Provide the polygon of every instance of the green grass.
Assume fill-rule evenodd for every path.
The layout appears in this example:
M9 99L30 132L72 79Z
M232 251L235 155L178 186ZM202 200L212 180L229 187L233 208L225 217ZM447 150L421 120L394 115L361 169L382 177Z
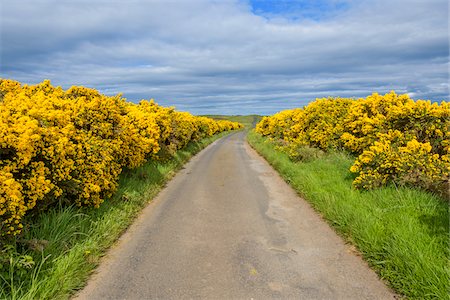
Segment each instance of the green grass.
M125 172L120 177L119 188L116 194L97 209L93 208L64 207L54 208L40 215L24 230L24 236L14 246L12 260L7 270L0 270L0 299L67 299L75 291L83 287L91 272L98 264L100 258L132 222L142 209L161 189L164 185L188 159L212 142L229 133L222 133L195 143L191 142L188 146L178 152L174 158L165 162L150 161L140 168ZM35 265L26 265L27 258L33 258Z
M449 269L449 205L438 197L424 191L403 187L391 186L370 191L358 191L352 188L353 177L349 171L354 159L343 153L330 153L321 158L307 162L293 163L285 153L276 149L273 143L251 130L248 137L249 142L285 179L295 189L348 241L356 246L370 265L393 289L409 298L420 299L449 299L448 295L450 282Z
M244 125L246 129L249 129L255 127L255 126L262 118L262 116L256 115L237 115L233 116L223 115L204 115L207 117L217 120L227 120L235 122L238 122Z

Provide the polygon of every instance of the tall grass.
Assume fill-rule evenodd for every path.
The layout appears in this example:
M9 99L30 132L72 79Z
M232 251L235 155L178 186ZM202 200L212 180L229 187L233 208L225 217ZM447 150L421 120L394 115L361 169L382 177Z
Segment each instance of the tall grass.
M0 269L0 299L67 299L76 290L81 288L88 278L90 273L98 264L100 258L132 222L144 206L160 191L163 186L188 159L212 142L228 133L224 132L215 136L206 138L199 142L191 142L187 147L178 151L173 159L164 162L150 161L141 167L131 171L125 171L120 177L119 188L115 195L103 203L100 208L58 207L41 214L32 220L27 220L29 225L24 231L23 237L11 246L11 260L7 265L8 269ZM31 259L32 266L24 266L24 259Z
M359 191L352 188L353 177L349 171L353 158L343 153L331 153L308 162L292 162L286 154L276 149L275 144L251 130L248 137L249 142L284 178L288 182L348 241L355 245L374 270L398 292L410 298L421 299L448 299L450 281L449 270L449 208L447 203L438 197L426 192L410 188L391 186L369 191Z

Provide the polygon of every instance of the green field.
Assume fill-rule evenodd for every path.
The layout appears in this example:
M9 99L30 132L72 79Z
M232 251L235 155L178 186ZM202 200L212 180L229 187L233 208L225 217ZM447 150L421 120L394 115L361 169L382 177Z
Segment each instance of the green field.
M234 122L238 122L244 125L247 129L255 127L256 124L261 120L262 116L258 115L238 115L234 116L218 115L204 115L207 117L217 120L229 120Z

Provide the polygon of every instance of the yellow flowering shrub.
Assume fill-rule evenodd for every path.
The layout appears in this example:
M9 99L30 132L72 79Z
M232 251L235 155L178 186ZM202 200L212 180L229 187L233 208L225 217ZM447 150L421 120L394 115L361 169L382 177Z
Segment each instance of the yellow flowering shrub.
M375 93L365 98L356 100L351 107L344 121L345 132L341 137L347 150L348 150L354 153L360 153L374 142L377 138L377 133L387 131L387 115L390 108L401 105L411 100L406 94L398 96L393 92L392 92L383 96Z
M127 134L128 137L123 136L123 143L121 147L120 154L122 158L122 162L126 167L131 168L137 167L157 153L160 149L159 142L161 131L156 121L157 118L156 113L147 113L141 109L138 105L128 103L126 109L126 117L127 117L124 129L120 134Z
M199 140L205 137L214 135L215 133L219 132L222 127L219 127L219 121L212 120L211 118L203 117L196 117L196 121L195 123L196 129L193 135L193 139L195 140ZM236 127L232 125L238 124L240 123L230 122L231 126L226 128L228 129L226 130L232 130L242 128L240 127Z
M429 142L423 143L414 139L407 142L404 134L399 131L391 131L386 134L380 134L379 139L359 156L350 170L355 173L358 173L358 177L353 182L354 186L358 188L370 189L381 186L389 182L394 182L401 185L405 184L424 187L423 188L444 194L449 179L450 165L448 155L441 156L432 152L432 147Z
M312 102L302 109L285 110L270 117L264 117L258 125L255 130L263 135L269 136L274 139L283 140L285 145L281 147L287 152L292 159L296 160L300 157L305 156L301 152L307 151L315 155L320 153L319 149L327 150L341 148L343 143L340 138L343 132L343 119L347 114L349 107L352 102L350 99L336 98L323 98Z
M375 93L364 99L359 99L353 103L344 122L345 133L341 136L347 150L357 154L360 153L378 139L377 133L385 133L389 130L400 130L406 134L406 138L410 140L416 138L420 141L432 142L435 150L442 147L442 143L449 139L448 126L449 110L449 106L445 101L440 104L422 100L415 101L410 99L408 95L397 95L394 91L383 96ZM442 149L440 151L442 155Z
M257 132L275 139L282 140L288 145L282 147L293 159L304 156L306 150L308 155L315 154L314 147L324 150L335 149L344 149L359 156L350 170L358 174L354 182L354 187L368 189L383 185L389 182L419 186L426 189L442 193L448 193L450 149L450 105L444 101L439 104L422 100L414 101L407 95L397 95L394 91L384 95L374 94L357 100L338 98L318 99L301 109L288 110L280 112L272 116L263 118L256 128Z
M184 146L193 138L199 139L213 134L221 130L237 129L242 125L235 123L225 124L202 117L195 117L187 113L180 113L171 108L164 108L151 101L143 101L138 105L128 103L119 95L110 97L101 94L95 90L83 87L73 87L65 91L59 87L53 87L48 80L33 86L24 85L12 80L0 79L0 236L8 236L20 233L23 226L21 221L25 214L39 211L58 202L81 205L91 205L97 207L116 190L119 175L123 168L134 168L143 164L147 159L155 157L163 145L170 145L175 150Z
M444 101L439 104L422 100L414 101L406 95L397 95L392 92L383 96L374 94L364 99L358 99L351 107L348 115L344 122L345 133L341 137L347 149L356 154L360 154L351 170L359 175L354 182L355 187L368 189L390 182L417 186L443 194L448 193L448 185L450 167L449 163L450 137L450 105Z
M340 138L343 132L343 119L347 114L349 108L353 100L341 98L322 98L310 103L303 109L301 114L297 113L297 115L293 118L294 122L288 133L288 142L300 145L307 145L324 150L341 148L342 144Z
M195 128L193 124L194 120L194 117L188 113L183 113L177 112L172 108L163 107L158 105L153 101L146 101L144 100L139 103L138 108L148 114L154 115L156 123L160 129L161 132L158 141L159 147L164 150L164 154L169 154L169 156L173 155L175 151L183 147L190 141Z
M420 142L425 143L430 143L431 147L431 152L441 156L448 155L450 148L450 104L444 101L439 104L428 101L421 100L415 101L410 100L401 105L391 107L387 115L387 126L388 130L398 130L404 133L407 140L411 140L416 139Z
M194 132L196 128L194 124L195 124L195 117L190 114L186 112L175 112L173 115L173 125L172 138L171 142L176 146L176 149L180 149L184 147L191 139Z
M243 125L237 122L233 122L228 120L219 120L215 121L218 126L216 132L220 132L232 130L242 129L243 127Z
M171 108L163 107L158 105L152 100L148 101L142 100L137 107L145 113L154 115L156 123L160 130L160 133L158 142L159 146L163 151L154 157L160 159L169 157L174 154L177 150L182 148L192 140L198 140L205 137L211 136L217 133L230 130L236 130L242 128L242 124L225 120L215 120L205 117L194 116L186 112L178 112Z
M285 110L275 114L269 117L263 117L261 121L256 125L256 131L263 135L276 139L286 140L295 138L295 134L291 133L291 129L293 125L298 124L298 120L297 115L302 114L302 109L293 109L291 110Z

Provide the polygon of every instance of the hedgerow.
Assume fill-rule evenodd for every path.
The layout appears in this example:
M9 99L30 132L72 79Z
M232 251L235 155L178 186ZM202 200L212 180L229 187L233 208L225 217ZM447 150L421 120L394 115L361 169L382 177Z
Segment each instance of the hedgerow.
M269 117L265 117L256 127L256 131L263 135L283 141L283 147L290 155L294 159L301 155L300 150L306 147L314 147L325 151L332 150L345 150L356 155L356 161L349 170L357 175L353 183L356 188L371 189L390 183L420 187L448 197L448 187L450 167L450 106L447 102L435 103L423 100L414 101L407 95L397 95L394 91L383 96L375 93L366 98L354 99L337 98L319 99L302 108L283 111Z
M118 177L124 168L136 168L149 159L158 159L161 149L166 149L166 156L185 146L190 140L198 140L222 131L238 129L242 125L229 121L217 121L203 117L197 117L185 112L178 112L173 109L160 106L153 101L142 100L138 105L128 102L120 96L106 96L93 89L82 87L72 87L66 91L59 87L54 87L48 80L36 85L23 85L16 81L4 79L0 80L0 237L6 238L19 234L23 228L22 219L27 214L36 213L58 203L63 203L97 207L116 191Z

